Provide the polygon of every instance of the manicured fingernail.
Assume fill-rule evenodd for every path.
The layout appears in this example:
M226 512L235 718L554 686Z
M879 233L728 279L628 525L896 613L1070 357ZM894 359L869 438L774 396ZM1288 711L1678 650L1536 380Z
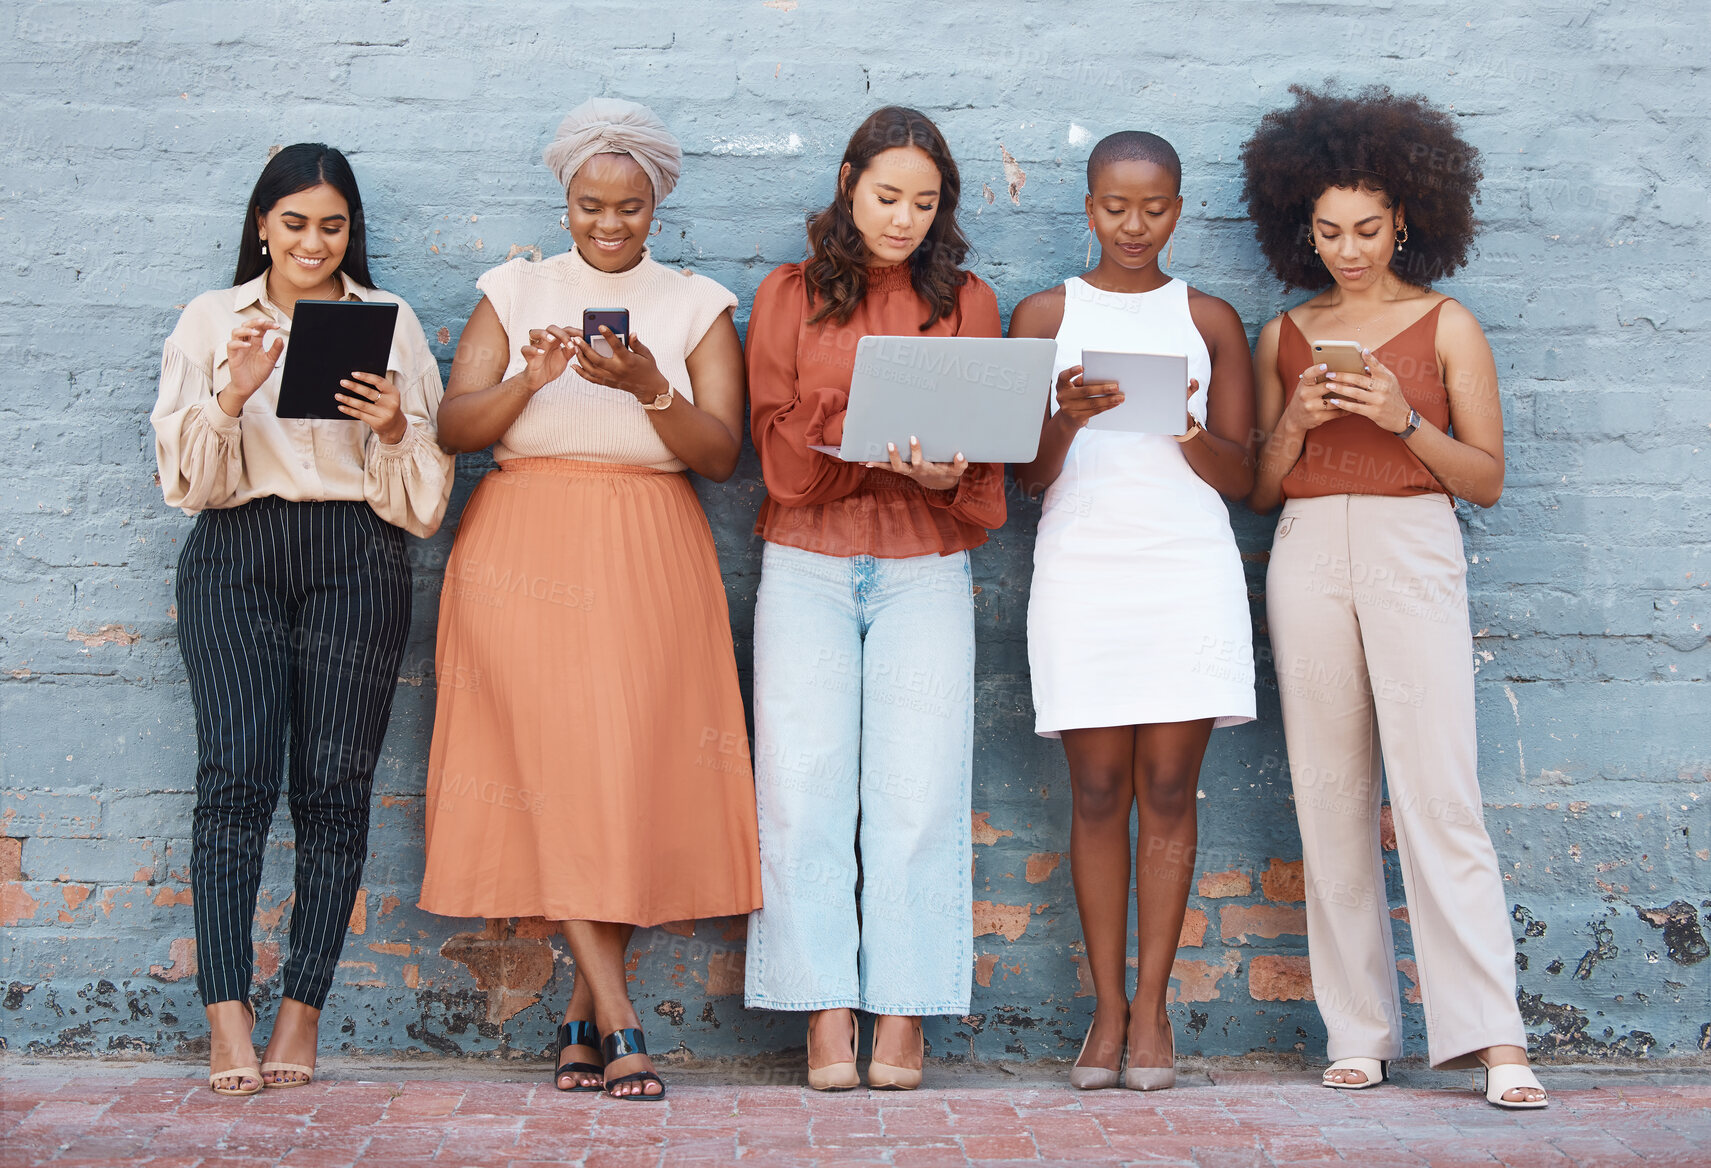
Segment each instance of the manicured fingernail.
M910 441L911 446L918 445L918 441L917 436L911 435Z
M895 452L897 448L894 443L887 442L887 448L889 452Z

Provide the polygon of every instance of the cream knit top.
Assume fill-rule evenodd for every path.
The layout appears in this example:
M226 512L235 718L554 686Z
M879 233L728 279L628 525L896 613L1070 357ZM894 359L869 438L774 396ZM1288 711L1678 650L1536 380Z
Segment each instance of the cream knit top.
M506 332L511 355L504 377L513 377L525 367L520 350L528 342L529 330L554 325L580 330L584 308L623 308L629 311L632 332L651 350L663 374L679 395L694 401L685 361L720 315L738 304L735 295L710 278L665 267L645 251L638 265L622 273L607 273L591 266L574 250L534 263L519 257L483 273L476 285L492 305ZM494 447L495 459L546 457L644 466L665 471L686 469L658 436L646 411L632 394L583 380L573 364L561 377L540 389Z

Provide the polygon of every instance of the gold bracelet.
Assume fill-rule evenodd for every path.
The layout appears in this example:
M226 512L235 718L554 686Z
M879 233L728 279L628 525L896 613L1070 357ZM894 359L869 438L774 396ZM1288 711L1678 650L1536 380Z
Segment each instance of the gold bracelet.
M1175 436L1175 441L1179 444L1185 444L1192 440L1205 431L1204 426L1195 418L1191 427L1183 435Z

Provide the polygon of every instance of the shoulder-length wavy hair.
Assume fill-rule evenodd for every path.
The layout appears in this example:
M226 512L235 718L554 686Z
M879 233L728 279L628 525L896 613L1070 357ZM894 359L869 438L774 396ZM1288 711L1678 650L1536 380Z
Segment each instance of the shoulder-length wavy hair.
M356 180L347 159L340 151L321 143L298 143L280 149L266 164L252 191L245 214L233 287L249 282L266 271L271 262L263 252L258 223L281 199L324 183L332 186L346 199L350 217L347 248L339 269L365 288L375 287L368 265L364 214Z
M942 134L930 119L915 109L890 105L873 112L852 135L841 161L851 166L847 180L841 180L830 204L810 219L808 226L809 257L802 269L811 304L818 302L809 323L829 320L838 325L846 324L865 295L868 253L851 211L851 199L857 180L878 154L893 148L915 146L927 154L940 174L940 191L937 214L925 238L908 260L912 286L930 311L920 328L924 331L956 310L957 292L969 275L961 266L971 249L955 218L960 196L960 174Z

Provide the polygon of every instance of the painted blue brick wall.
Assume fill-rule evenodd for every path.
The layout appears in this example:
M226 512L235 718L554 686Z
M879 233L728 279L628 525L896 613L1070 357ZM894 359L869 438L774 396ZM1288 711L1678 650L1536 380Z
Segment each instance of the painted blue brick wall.
M1235 304L1252 330L1290 301L1262 267L1239 206L1238 144L1292 81L1386 82L1450 106L1485 157L1484 234L1469 269L1446 286L1485 321L1503 376L1510 474L1500 506L1464 513L1470 557L1486 809L1514 909L1528 1022L1545 1054L1687 1057L1711 1044L1711 969L1699 940L1711 898L1710 485L1707 480L1706 112L1711 29L1693 5L1339 3L900 4L794 0L610 5L338 2L3 3L0 403L8 473L0 488L0 705L5 751L0 817L0 1036L9 1050L193 1052L199 1030L186 876L194 733L170 604L177 553L190 523L160 503L148 426L160 343L186 300L229 279L243 199L272 144L323 139L350 153L368 200L375 272L414 306L448 361L481 271L518 251L563 249L557 190L537 156L565 109L596 92L650 102L686 144L685 181L663 210L658 253L750 296L772 265L800 257L804 213L823 204L847 133L877 104L912 103L938 118L963 165L967 228L1004 306L1081 268L1081 167L1091 140L1120 127L1152 128L1176 142L1188 170L1174 271ZM568 988L566 954L536 922L447 921L416 912L437 587L457 514L486 460L465 458L446 531L414 548L418 613L377 786L371 862L324 1037L353 1051L541 1052ZM1066 864L1068 789L1060 748L1030 734L1024 619L1036 508L1013 502L1011 523L975 556L980 636L976 777L979 986L972 1016L929 1029L936 1052L992 1057L1072 1055L1091 1002L1078 994L1079 937ZM1218 735L1203 774L1201 871L1174 1006L1185 1051L1321 1051L1324 1031L1304 993L1298 857L1274 688L1262 642L1262 720ZM714 922L641 933L633 987L658 1047L717 1057L799 1044L799 1022L742 1010L740 927ZM746 683L759 548L749 532L761 485L752 454L729 484L698 484L717 533ZM282 813L269 851L259 936L266 971L283 940L291 832ZM1236 524L1259 607L1270 522L1240 513Z

